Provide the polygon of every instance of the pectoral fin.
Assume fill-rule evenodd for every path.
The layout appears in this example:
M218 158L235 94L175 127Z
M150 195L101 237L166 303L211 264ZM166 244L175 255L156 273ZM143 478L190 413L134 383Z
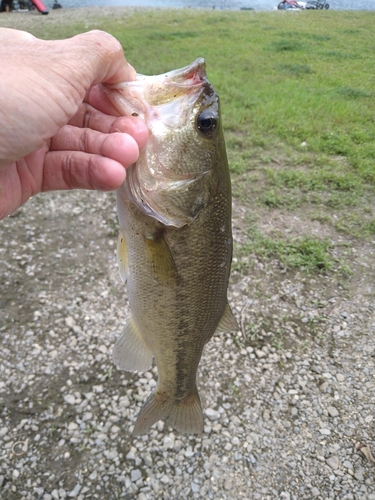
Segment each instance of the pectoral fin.
M169 247L164 237L162 232L147 236L149 235L145 235L145 244L147 255L147 259L151 264L155 279L162 284L171 286L176 284L178 276L176 265Z
M224 313L216 329L215 333L221 333L235 331L240 329L237 321L232 312L230 307L228 303L227 303L225 308Z
M114 346L112 355L115 363L119 368L132 372L136 371L141 372L147 371L152 365L153 354L141 336L139 331L132 318L130 316L127 321L124 329Z
M117 249L117 259L121 278L123 282L126 282L127 278L128 263L128 259L126 241L124 236L122 232L120 231L118 238Z

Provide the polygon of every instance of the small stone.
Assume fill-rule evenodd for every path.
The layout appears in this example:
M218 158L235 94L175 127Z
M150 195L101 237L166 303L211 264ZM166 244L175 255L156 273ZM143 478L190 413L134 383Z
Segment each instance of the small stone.
M66 394L68 395L64 395L63 397L66 403L71 404L71 405L75 404L75 396L72 394Z
M290 500L290 493L288 492L283 492L285 491L281 492L280 497L284 500Z
M331 431L327 428L321 428L323 429L319 429L320 434L325 435L330 435L331 433Z
M4 427L0 428L0 438L2 438L8 431L8 427Z
M188 446L186 452L185 450L185 454L184 452L186 458L190 458L194 456L194 452L191 446Z
M224 489L228 491L232 489L233 485L232 480L229 478L227 478L224 482Z
M364 479L363 475L363 471L360 469L359 469L354 473L354 477L359 481L363 481Z
M95 480L97 477L97 472L95 469L88 477L91 481Z
M18 469L14 469L12 473L12 480L17 480L20 475L20 473Z
M74 422L70 422L68 426L68 430L71 431L77 430L79 426L78 425L78 424Z
M205 411L206 416L212 421L218 420L220 417L220 413L217 411L211 408L207 408Z
M313 497L318 497L320 494L320 490L318 488L314 487L311 490L311 495L312 493Z
M333 470L337 470L339 468L340 464L340 460L338 456L334 455L330 457L326 460L327 465L329 465Z
M337 417L339 414L338 410L334 407L333 406L329 406L328 408L327 406L327 410L330 416L333 417Z
M142 477L142 474L140 470L139 469L135 469L131 471L131 481L134 482L135 482Z
M321 391L322 392L326 392L328 388L329 385L328 382L323 382L319 387L319 388Z
M264 351L260 350L255 350L255 353L258 358L259 359L263 358L267 355L266 354Z
M127 459L125 460L135 460L136 458L136 454L135 456L136 450L133 446L128 453L125 458Z
M322 368L318 365L314 365L311 367L311 371L312 371L318 374L322 373Z
M199 493L200 489L200 486L196 483L193 481L191 484L191 488L194 494L195 493Z
M153 463L153 461L152 457L150 453L145 453L143 457L142 457L144 462L146 466L151 467L152 467Z
M112 450L105 451L104 454L108 460L114 460L118 457L118 453L116 449L112 449Z
M57 489L54 489L51 493L52 498L55 500L59 500L60 497Z
M174 439L169 436L165 436L163 442L163 447L166 449L173 449L174 445Z
M165 476L164 474L160 480L160 482L162 482L164 484L168 484L169 482L169 478L165 473Z
M232 443L234 446L238 446L240 443L240 441L238 437L237 436L233 437L232 442Z
M75 325L75 319L70 316L69 316L65 318L65 322L68 327L71 328Z
M74 488L68 495L70 497L77 497L82 487L78 482Z

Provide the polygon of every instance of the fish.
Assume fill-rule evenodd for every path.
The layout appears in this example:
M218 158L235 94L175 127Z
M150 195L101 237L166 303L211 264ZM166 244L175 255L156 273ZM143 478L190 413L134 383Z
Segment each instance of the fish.
M231 202L231 185L218 97L206 76L206 64L202 57L186 67L155 76L137 75L137 80L108 86L105 91L118 113L124 116L138 116L145 121L150 136L136 163L127 168L126 179L116 193L120 232L118 240L117 255L121 278L126 282L131 313L113 349L113 359L118 368L133 372L147 371L155 360L158 372L157 385L146 401L137 418L132 434L136 436L147 433L152 425L161 419L181 433L203 433L204 417L197 387L197 371L204 347L215 333L237 331L238 325L228 303L227 292L232 255Z

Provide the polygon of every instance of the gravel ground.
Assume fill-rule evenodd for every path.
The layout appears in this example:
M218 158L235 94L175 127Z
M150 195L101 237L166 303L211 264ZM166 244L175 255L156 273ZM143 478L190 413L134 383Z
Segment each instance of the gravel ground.
M159 421L148 435L133 439L129 436L138 412L155 383L156 369L138 376L117 370L111 359L110 351L128 313L127 295L118 275L115 253L117 229L114 194L73 192L38 195L0 225L0 271L1 275L0 320L0 497L6 499L154 499L198 498L221 499L375 499L374 465L355 447L358 442L374 447L374 302L374 244L354 248L351 266L355 274L345 281L339 275L313 276L283 269L278 261L259 261L254 255L246 258L246 272L233 271L229 293L230 301L243 331L236 334L216 336L206 348L197 377L206 417L204 435L183 437ZM234 219L235 241L241 242L247 209L236 203ZM288 221L282 214L273 213L273 223L285 227Z
M345 257L354 274L345 279L340 272L314 276L284 268L280 262L262 260L253 255L236 260L229 290L230 303L242 328L236 334L215 336L205 349L197 377L206 419L203 436L182 436L159 422L148 435L133 439L130 434L138 412L155 384L156 370L138 376L117 370L111 359L111 349L128 313L127 293L118 275L115 250L118 229L113 194L73 192L38 195L0 225L0 498L6 500L111 499L239 499L375 499L374 463L370 450L375 448L374 424L375 388L374 372L375 350L375 242L364 243L335 233L325 226L307 220L303 213L284 214L274 209L258 214L257 225L264 233L277 229L291 235L314 234L329 236L339 259ZM45 15L1 14L0 25L28 29L34 23L57 22L63 16L91 16L96 9L65 9ZM234 201L234 237L238 244L244 241L250 209ZM101 15L116 15L117 9L101 9Z

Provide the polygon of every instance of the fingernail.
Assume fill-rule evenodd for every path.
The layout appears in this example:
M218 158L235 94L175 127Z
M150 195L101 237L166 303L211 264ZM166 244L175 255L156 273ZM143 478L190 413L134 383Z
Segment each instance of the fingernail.
M136 71L133 66L128 63L129 80L130 81L136 80L136 75L137 75Z

